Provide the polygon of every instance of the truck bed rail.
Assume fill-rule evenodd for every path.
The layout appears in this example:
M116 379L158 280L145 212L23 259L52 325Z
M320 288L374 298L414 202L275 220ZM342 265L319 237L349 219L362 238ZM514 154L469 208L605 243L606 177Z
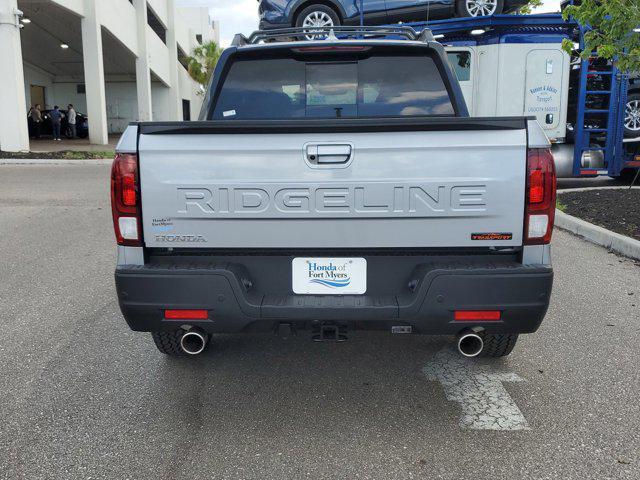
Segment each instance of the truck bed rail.
M523 130L527 128L527 121L534 117L488 117L484 118L452 117L384 117L378 118L305 119L285 120L238 120L186 122L144 122L131 124L138 126L138 130L141 135L245 134L302 133L390 132L431 131L447 131L451 130L472 131Z

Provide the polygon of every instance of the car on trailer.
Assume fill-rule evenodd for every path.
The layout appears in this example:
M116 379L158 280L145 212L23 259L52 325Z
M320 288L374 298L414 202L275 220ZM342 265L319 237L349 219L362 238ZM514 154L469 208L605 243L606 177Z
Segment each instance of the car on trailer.
M629 138L634 138L640 136L640 77L636 74L632 74L629 83L629 89L626 106L625 107L625 136Z
M378 25L401 22L411 22L456 17L476 17L515 12L529 2L526 0L354 0L259 0L260 26L261 30L300 27L310 28L349 25L359 25L362 19L366 25Z

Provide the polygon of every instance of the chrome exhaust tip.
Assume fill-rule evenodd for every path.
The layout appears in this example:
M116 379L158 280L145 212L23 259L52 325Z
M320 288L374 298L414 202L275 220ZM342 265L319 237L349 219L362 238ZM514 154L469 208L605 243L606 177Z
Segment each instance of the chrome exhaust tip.
M476 333L472 332L464 332L458 336L457 347L461 355L468 358L474 358L478 356L482 353L484 346L484 342L481 336Z
M186 354L193 355L197 355L203 352L207 346L208 340L207 335L197 330L192 329L183 334L180 340L180 345L182 349Z

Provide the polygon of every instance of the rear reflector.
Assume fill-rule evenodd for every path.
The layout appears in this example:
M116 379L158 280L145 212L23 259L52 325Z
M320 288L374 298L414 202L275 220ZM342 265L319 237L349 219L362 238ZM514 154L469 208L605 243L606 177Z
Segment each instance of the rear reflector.
M208 320L208 310L199 310L190 309L186 310L176 309L170 309L164 311L164 318L170 320Z
M476 321L484 322L489 321L501 321L501 311L454 311L454 320L463 322Z

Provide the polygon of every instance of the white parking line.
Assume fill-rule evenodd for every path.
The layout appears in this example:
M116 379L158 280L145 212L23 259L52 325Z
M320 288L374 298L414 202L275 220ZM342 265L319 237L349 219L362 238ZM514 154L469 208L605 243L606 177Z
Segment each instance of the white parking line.
M427 364L423 370L428 380L440 382L444 388L447 399L460 403L462 410L462 416L460 420L460 426L465 429L488 430L528 430L529 426L524 416L504 387L502 382L519 382L524 380L514 373L496 373L487 371L491 366L480 363L476 360L465 358L451 348L445 348L436 354L433 360Z

